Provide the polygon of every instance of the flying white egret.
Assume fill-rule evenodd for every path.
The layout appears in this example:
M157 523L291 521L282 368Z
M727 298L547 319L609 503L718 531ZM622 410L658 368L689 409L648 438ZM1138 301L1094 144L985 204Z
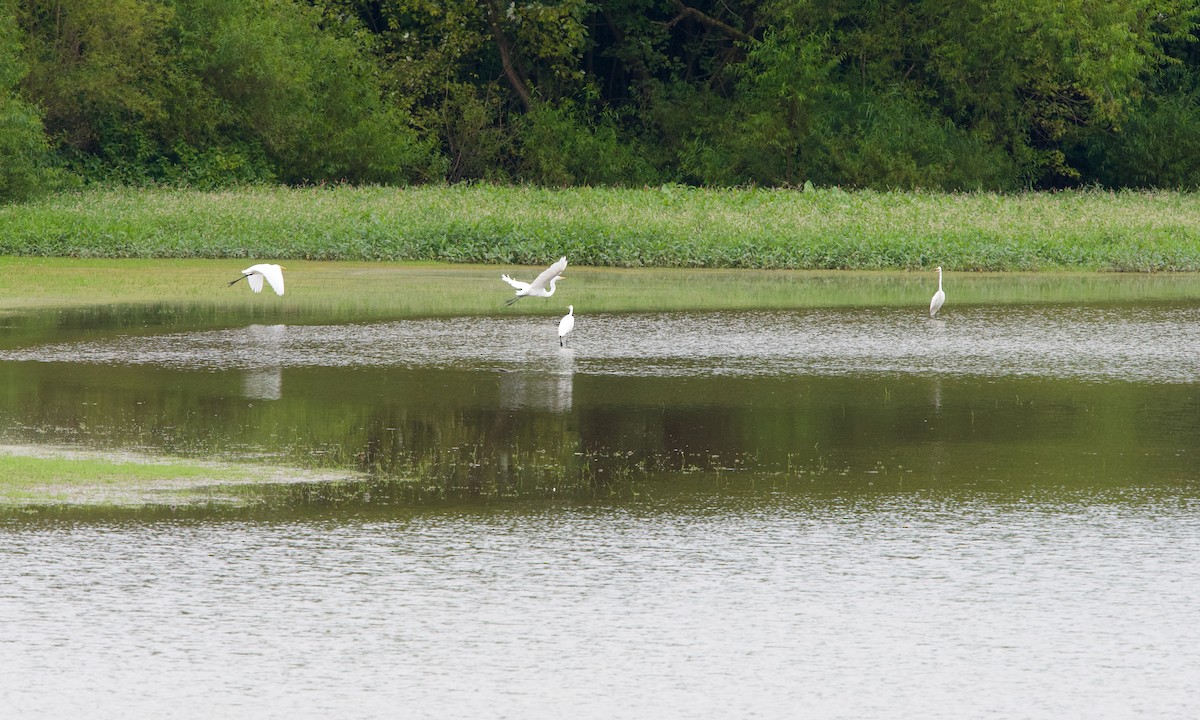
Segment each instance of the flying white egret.
M248 283L254 292L259 294L262 290L264 277L278 295L284 295L284 281L281 266L276 264L257 264L242 270L242 276L228 283L230 286L244 279L248 279Z
M573 305L569 305L569 312L560 321L558 328L558 334L560 347L564 346L565 340L565 336L573 331L575 323L575 318L573 314Z
M934 295L931 300L929 311L930 317L934 317L938 312L945 302L945 294L942 288L942 267L938 266L936 270L939 276L939 286L937 291Z
M564 278L561 274L567 268L567 260L565 255L543 272L530 284L515 280L505 274L501 276L504 281L517 289L515 297L507 301L505 305L511 305L523 297L530 296L549 297L553 295L556 289L555 285L556 281Z

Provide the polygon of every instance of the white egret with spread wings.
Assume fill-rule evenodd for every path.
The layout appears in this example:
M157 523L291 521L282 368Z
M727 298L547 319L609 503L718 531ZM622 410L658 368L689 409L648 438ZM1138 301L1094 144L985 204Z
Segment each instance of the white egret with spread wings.
M264 279L268 282L277 295L284 296L284 281L281 266L276 264L257 264L243 270L241 277L229 282L230 286L246 278L253 292L258 293L262 292Z
M511 305L520 299L528 296L549 297L553 295L556 289L555 285L556 281L564 278L561 274L567 268L567 258L564 256L536 277L532 283L526 283L514 279L503 273L501 279L516 289L515 297L507 301L506 305Z

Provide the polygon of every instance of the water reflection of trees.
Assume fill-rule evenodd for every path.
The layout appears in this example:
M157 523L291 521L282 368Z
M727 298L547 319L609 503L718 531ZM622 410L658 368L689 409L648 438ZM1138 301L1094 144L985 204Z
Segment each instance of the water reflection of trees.
M381 485L374 494L387 494L386 486L417 488L431 496L501 497L555 493L600 493L630 480L688 473L883 484L1080 482L1144 478L1147 465L1166 477L1188 477L1186 449L1200 445L1200 424L1195 395L1172 386L1067 381L912 377L648 378L464 370L295 368L288 370L286 392L278 392L278 376L266 368L259 387L278 399L265 403L248 396L246 371L210 372L33 362L0 364L0 416L8 442L75 443L107 448L134 447L173 454L266 457L281 464L361 469Z

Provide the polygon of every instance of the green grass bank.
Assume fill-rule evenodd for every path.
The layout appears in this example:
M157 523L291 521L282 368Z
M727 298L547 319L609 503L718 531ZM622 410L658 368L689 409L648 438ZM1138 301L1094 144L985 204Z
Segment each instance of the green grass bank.
M204 258L361 261L394 260L489 264L539 265L566 254L575 266L617 267L902 270L943 266L949 271L1021 271L1066 270L1146 272L1200 270L1200 194L1168 192L1083 192L1003 194L895 193L750 189L711 190L672 186L642 189L543 189L505 186L343 187L273 188L215 192L173 190L95 189L54 195L35 202L0 207L0 255L99 258Z

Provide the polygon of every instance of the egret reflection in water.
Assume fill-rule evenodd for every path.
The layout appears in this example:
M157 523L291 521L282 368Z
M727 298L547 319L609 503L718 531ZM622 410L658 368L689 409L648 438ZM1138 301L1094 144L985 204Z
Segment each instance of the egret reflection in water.
M572 408L575 367L575 351L571 348L561 348L552 359L548 372L513 372L500 374L500 401L503 408L512 410L533 409L561 413L569 412Z
M279 400L282 396L282 369L278 367L253 369L245 371L242 384L243 396L248 399L267 400Z
M280 367L285 363L287 353L288 331L288 326L283 324L267 325L254 324L246 327L243 333L246 342L242 349L249 365Z

